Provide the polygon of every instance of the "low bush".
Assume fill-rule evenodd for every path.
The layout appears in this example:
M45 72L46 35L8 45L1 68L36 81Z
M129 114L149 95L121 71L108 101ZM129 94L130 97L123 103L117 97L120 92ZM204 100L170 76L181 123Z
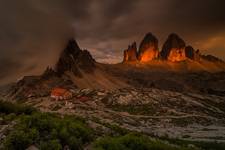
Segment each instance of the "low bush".
M23 129L17 129L7 136L7 140L6 138L4 145L4 148L8 150L23 150L27 148L32 144L33 144L34 141L37 140L38 134L39 134L37 130L33 129L21 130Z
M87 126L85 122L81 119L70 117L66 117L62 118L56 115L45 113L36 112L31 115L24 115L20 116L20 120L13 131L6 137L4 144L5 149L11 150L16 149L20 150L25 149L31 145L35 145L39 148L43 150L47 149L48 150L58 150L62 149L67 146L72 150L75 149L82 149L83 145L91 141L92 139L92 130Z

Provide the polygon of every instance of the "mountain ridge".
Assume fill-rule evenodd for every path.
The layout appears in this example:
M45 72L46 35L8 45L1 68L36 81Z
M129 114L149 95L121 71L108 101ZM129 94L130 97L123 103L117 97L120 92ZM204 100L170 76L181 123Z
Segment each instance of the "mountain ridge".
M71 88L80 88L103 89L113 90L122 88L133 87L159 88L160 89L176 91L176 90L187 91L204 92L208 93L209 90L215 87L214 83L210 81L209 84L202 84L208 80L216 76L220 77L222 82L217 84L222 86L222 92L225 91L225 87L221 85L225 83L225 79L223 79L223 73L225 69L224 62L212 55L201 55L199 50L195 50L190 46L186 46L185 42L176 34L169 35L167 40L164 45L163 51L158 51L158 40L151 32L145 35L138 49L135 41L124 52L124 60L120 63L112 65L113 64L106 64L98 63L91 55L88 50L82 50L74 39L70 39L66 47L61 53L57 62L54 68L47 67L41 76L28 76L17 82L11 89L8 95L12 97L28 97L40 95L42 93L47 96L54 87ZM195 74L204 82L200 84L198 80L192 77L191 74ZM193 80L193 84L188 82L187 81ZM165 53L165 59L161 56ZM219 91L213 93L221 93L220 89ZM199 84L196 88L194 84Z
M207 55L202 55L199 49L195 50L190 44L186 46L186 42L180 37L175 33L171 33L166 40L163 45L161 51L159 51L158 44L159 43L157 38L150 32L145 35L144 39L140 42L139 49L135 48L132 49L132 46L127 46L129 47L128 49L124 51L124 57L123 62L140 62L144 63L153 61L154 60L158 60L174 62L180 62L184 61L188 59L199 62L202 61L208 61L216 63L224 63L224 61L214 56L209 54ZM129 58L129 57L133 58L135 57L138 59L126 59L126 57ZM135 41L134 43L137 45Z

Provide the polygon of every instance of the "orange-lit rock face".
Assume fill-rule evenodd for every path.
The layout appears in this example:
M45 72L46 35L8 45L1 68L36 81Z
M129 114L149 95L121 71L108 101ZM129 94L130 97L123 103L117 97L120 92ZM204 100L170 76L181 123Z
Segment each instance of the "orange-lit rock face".
M142 62L147 62L155 59L158 58L159 54L159 51L151 48L147 48L149 49L146 49L143 53L139 55L139 61Z
M161 57L162 59L174 62L177 62L182 61L186 59L185 50L185 46L186 48L184 40L182 39L177 35L173 33L174 34L170 34L167 39L163 46L161 53Z
M128 51L126 50L124 50L124 56L123 61L125 62L129 60Z
M180 49L176 48L172 48L170 51L169 55L167 59L168 60L172 62L177 62L186 60L185 49L184 48Z
M131 46L129 46L127 50L124 51L124 58L123 62L132 61L137 61L137 49L135 41Z
M141 43L139 49L138 60L141 62L148 62L157 58L158 58L159 54L158 47L158 42L157 38L153 35L151 34L153 33L148 33L144 38Z

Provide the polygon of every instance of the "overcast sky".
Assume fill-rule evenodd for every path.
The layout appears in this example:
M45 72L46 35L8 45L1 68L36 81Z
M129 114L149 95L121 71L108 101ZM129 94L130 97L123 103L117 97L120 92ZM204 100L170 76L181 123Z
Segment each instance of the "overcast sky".
M195 49L199 49L204 53L213 54L225 60L225 0L188 0L184 1L180 0L0 0L0 83L5 83L9 81L14 81L24 75L40 74L48 65L53 66L57 59L59 54L63 49L68 39L74 36L82 49L88 49L97 61L109 63L121 62L123 50L131 43L136 40L138 44L147 32L151 32L159 39L160 47L170 33L177 33L185 40L187 45L192 45Z

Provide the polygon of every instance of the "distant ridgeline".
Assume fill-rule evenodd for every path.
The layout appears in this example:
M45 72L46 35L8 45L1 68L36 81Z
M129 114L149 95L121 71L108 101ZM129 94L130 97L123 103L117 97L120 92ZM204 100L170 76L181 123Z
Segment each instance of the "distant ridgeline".
M186 44L183 39L181 39L178 35L173 33L169 35L165 43L164 43L161 51L159 51L158 44L158 40L152 33L148 33L144 38L140 44L139 49L137 49L136 42L135 42L131 45L128 46L128 49L124 50L124 57L123 62L149 62L153 60L161 60L173 62L178 62L183 61L188 59L196 61L207 60L205 61L218 62L223 62L223 61L216 57L211 55L202 55L199 50L195 50L192 46L186 46Z
M147 70L154 70L154 68L165 71L194 71L221 72L225 70L225 63L217 57L210 55L201 55L199 50L195 50L190 46L186 46L185 42L177 34L170 34L163 46L161 51L159 51L158 44L158 39L151 33L147 33L141 43L138 49L136 42L130 45L127 50L124 51L124 56L123 63L119 63L115 65L98 63L87 50L82 50L74 39L70 39L59 57L57 62L53 68L48 67L41 76L26 76L15 84L13 84L7 95L9 97L13 99L23 99L37 97L43 97L51 95L53 97L59 98L64 97L70 97L69 89L81 88L114 89L130 86L135 86L140 82L143 86L147 83L151 84L153 80ZM148 65L143 65L145 70L135 70L140 68L135 66L139 62L144 64L148 62ZM139 73L131 76L129 70L127 71L126 67L131 67L130 71ZM135 65L127 66L128 63L133 64L134 61ZM175 62L183 62L183 61L188 63L172 63ZM146 76L150 78L150 80L142 77ZM162 87L164 83L160 83L159 86ZM158 81L163 81L159 76ZM58 88L64 89L66 90L58 90ZM165 76L161 77L165 80ZM137 80L137 82L132 82Z

